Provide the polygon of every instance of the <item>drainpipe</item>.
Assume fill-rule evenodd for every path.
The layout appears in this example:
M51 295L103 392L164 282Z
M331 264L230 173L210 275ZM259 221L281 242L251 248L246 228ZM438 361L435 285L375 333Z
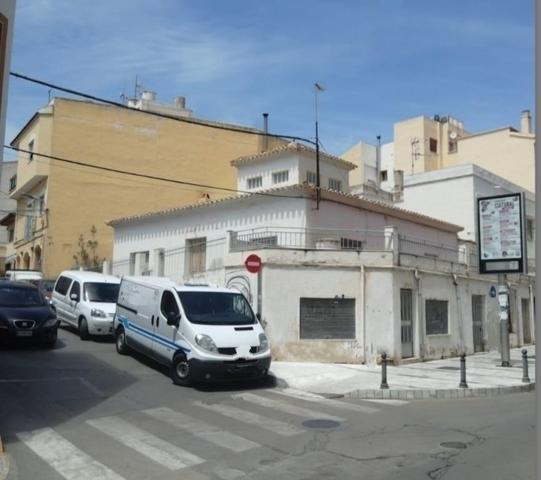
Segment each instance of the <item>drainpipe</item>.
M365 267L363 263L361 266L361 305L362 303L361 312L362 333L363 337L362 343L363 349L363 354L364 364L367 365L366 342L366 311L365 298L366 300L365 291L366 280L365 277Z
M414 355L417 353L417 356L422 359L423 355L423 340L424 330L422 322L422 294L421 290L422 286L420 271L416 268L413 272L414 276L417 294L416 316L416 322L415 329L417 333L417 351L416 353L414 344Z
M457 352L458 354L463 353L465 354L467 346L464 344L463 323L461 304L459 296L459 287L458 278L456 274L452 274L453 279L453 283L455 287L455 292L457 312L457 317L458 329L459 341L463 351L461 352ZM451 323L448 318L448 331L451 332Z

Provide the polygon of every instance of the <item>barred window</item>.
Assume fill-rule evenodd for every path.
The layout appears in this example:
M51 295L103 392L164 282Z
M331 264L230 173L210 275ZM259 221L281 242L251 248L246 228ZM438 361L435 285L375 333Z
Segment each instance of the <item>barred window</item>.
M342 191L342 183L340 180L332 178L329 178L328 183L328 185L329 189L337 191Z
M447 334L448 332L448 300L431 300L426 300L425 304L426 326L426 335Z
M272 174L272 178L273 184L283 183L288 181L289 177L289 171L287 170L282 170L284 171L275 172Z
M317 177L316 173L309 171L307 171L306 174L306 179L307 183L315 185L317 184Z
M256 177L248 178L247 181L247 188L250 189L260 188L262 185L262 177L260 176Z
M201 238L190 239L186 240L186 271L188 275L205 272L206 268L206 237L199 237Z

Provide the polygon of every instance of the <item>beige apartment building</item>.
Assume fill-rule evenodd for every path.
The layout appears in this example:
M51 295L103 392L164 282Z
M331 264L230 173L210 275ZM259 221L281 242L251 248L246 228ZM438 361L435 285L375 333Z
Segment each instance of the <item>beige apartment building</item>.
M419 116L394 123L393 142L383 144L379 150L373 145L361 142L353 146L340 156L344 159L354 163L360 167L350 172L350 186L372 183L380 186L385 190L392 190L395 182L395 171L402 171L405 176L459 165L474 164L514 183L531 192L535 191L534 184L534 137L530 112L524 109L520 118L520 128L508 126L480 132L468 132L462 122L452 117L436 115L432 117Z
M11 180L11 197L18 202L14 237L15 267L41 269L46 277L53 278L61 271L75 265L74 255L79 251L78 241L81 234L86 242L93 239L90 232L93 226L97 229L95 254L100 259L110 259L112 255L113 230L105 224L111 219L224 197L232 193L204 187L182 185L100 170L42 157L38 153L100 166L199 184L236 189L236 171L230 164L231 159L260 152L281 142L262 135L263 131L244 127L232 126L242 131L208 127L208 123L220 127L229 127L225 124L189 119L189 123L147 114L138 110L150 110L180 117L191 117L191 112L185 108L184 101L180 96L170 107L156 103L154 95L145 92L140 100L130 102L131 109L63 98L55 98L33 116L10 144L28 152L19 154L17 172Z

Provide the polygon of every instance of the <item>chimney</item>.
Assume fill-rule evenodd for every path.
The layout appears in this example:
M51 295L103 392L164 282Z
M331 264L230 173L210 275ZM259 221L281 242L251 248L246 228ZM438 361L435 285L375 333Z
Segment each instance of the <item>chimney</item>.
M174 106L178 109L184 109L186 104L186 100L185 97L180 96L176 96L175 98L174 96Z
M521 133L526 134L530 134L532 133L531 128L531 117L530 110L523 110L521 113L521 124L520 129Z
M267 137L268 131L268 118L269 114L267 113L263 113L263 131L265 135L264 136L262 140L262 152L266 152L268 149L268 135Z
M393 172L394 176L394 186L392 194L393 196L393 202L398 203L403 202L404 190L404 172L401 170L396 170Z

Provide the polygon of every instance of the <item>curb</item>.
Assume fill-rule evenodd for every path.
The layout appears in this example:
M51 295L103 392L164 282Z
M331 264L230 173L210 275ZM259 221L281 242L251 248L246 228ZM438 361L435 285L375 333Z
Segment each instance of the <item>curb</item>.
M476 397L484 397L515 393L528 392L535 389L535 382L527 384L503 387L471 388L451 389L436 389L424 390L420 389L388 390L375 389L369 390L355 390L347 393L341 396L348 398L363 399L386 399L407 400L446 399L452 399Z

